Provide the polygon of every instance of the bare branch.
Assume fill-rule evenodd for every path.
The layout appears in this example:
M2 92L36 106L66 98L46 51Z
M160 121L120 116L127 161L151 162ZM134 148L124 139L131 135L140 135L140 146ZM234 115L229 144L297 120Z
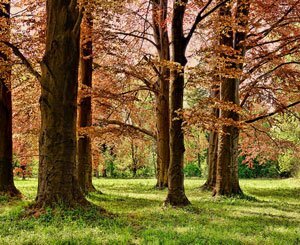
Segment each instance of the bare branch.
M32 75L36 77L39 82L41 78L41 77L40 73L34 69L32 65L28 59L23 55L19 48L9 42L5 41L0 41L1 42L5 44L7 46L11 48L13 52L22 62L27 68Z
M110 125L118 125L125 128L129 128L144 134L149 136L155 140L156 140L157 136L152 132L146 129L142 128L141 127L126 123L116 120L101 119L100 122L100 123Z
M200 22L201 21L217 10L219 8L226 3L230 1L231 0L226 0L221 2L214 7L206 13L203 15L202 15L204 12L209 6L212 2L212 0L209 0L205 6L201 9L196 18L194 23L193 23L192 27L189 32L186 38L185 37L186 44L187 46L192 37L197 27L197 26Z
M285 106L282 107L270 113L251 119L244 121L247 123L251 123L267 118L272 116L280 112L282 112L282 111L295 106L299 104L300 104L300 101L296 101L298 102L295 102L289 105Z

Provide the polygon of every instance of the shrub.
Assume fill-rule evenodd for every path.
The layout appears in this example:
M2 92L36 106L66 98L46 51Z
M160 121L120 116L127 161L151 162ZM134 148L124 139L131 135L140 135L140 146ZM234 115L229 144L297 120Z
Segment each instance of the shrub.
M240 157L239 160L239 177L248 179L251 178L276 178L280 177L279 165L272 161L268 161L264 163L260 163L256 160L255 159L252 166L248 166L248 165L243 163L244 157Z
M185 166L184 171L184 173L186 177L201 177L201 171L197 165L193 163L189 163Z

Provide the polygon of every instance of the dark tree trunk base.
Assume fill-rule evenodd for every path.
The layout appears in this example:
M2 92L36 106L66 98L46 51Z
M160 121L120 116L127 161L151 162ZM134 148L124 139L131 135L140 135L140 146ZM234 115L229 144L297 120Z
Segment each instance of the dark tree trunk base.
M226 190L218 190L215 188L214 187L212 195L215 197L221 196L230 197L244 196L244 194L240 187L239 186L234 188L230 191Z
M157 184L155 186L156 189L161 190L166 190L164 189L168 188L168 184L166 183L161 182L157 182Z
M97 192L98 192L96 188L95 188L93 184L90 185L85 187L85 190L83 190L84 194L87 195L90 193Z
M169 205L173 207L182 207L187 206L191 204L190 202L184 193L184 192L179 195L176 193L177 194L172 194L168 193L168 195L165 201L164 202L164 206L169 206Z
M60 206L64 208L70 209L75 208L79 208L77 207L83 208L92 206L91 205L91 203L84 198L80 197L76 197L71 200L65 200L61 198L50 196L49 197L41 198L36 201L37 202L33 204L32 209L44 209L47 207L54 208Z
M4 189L1 189L0 192L0 196L7 196L11 198L22 198L22 195L20 191L13 185L8 187Z
M201 187L200 185L200 190L203 191L213 191L214 190L215 186L206 182L207 183L204 183Z
M24 217L33 217L37 218L39 217L46 212L46 207L51 209L54 210L58 209L59 211L60 212L64 210L69 211L67 210L74 209L79 209L83 212L91 210L95 210L97 212L102 216L113 218L115 217L114 214L110 213L106 210L94 204L93 204L86 201L84 205L77 203L69 207L67 207L64 205L60 205L56 203L55 205L49 206L50 205L42 206L35 203L30 206L25 210Z

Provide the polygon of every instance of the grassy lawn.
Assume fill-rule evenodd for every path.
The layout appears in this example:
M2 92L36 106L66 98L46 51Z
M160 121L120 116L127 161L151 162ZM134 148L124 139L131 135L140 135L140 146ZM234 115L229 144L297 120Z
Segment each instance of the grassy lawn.
M104 208L111 214L107 215L100 214L96 209L66 211L59 209L49 210L37 218L24 216L24 208L35 198L37 180L16 181L17 186L25 196L24 201L13 201L9 202L4 198L0 199L0 244L181 244L296 244L300 244L300 180L293 179L279 180L242 180L241 185L245 193L252 198L246 199L213 199L209 193L200 192L198 187L205 181L197 179L186 180L186 193L193 205L183 209L163 208L162 204L167 192L153 189L156 180L150 179L121 180L115 179L96 179L93 184L105 194L91 194L88 199L95 204Z

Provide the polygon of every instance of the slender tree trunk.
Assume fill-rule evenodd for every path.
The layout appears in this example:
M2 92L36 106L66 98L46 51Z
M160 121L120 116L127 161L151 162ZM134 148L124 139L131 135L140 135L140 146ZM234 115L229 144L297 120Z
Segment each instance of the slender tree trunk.
M229 126L223 126L222 129L223 133L219 135L217 178L216 187L214 191L214 195L225 195L230 196L243 194L239 185L238 170L238 153L239 129L234 125ZM235 59L236 60L242 59L245 55L244 42L246 38L245 28L248 26L248 18L250 3L246 0L238 1L236 19L237 17L238 26L241 30L238 29L235 36L235 41L231 27L226 27L226 31L222 32L220 44L233 49L240 51ZM225 78L221 84L221 100L225 102L231 102L236 105L240 105L239 98L239 78ZM224 119L230 119L236 122L240 121L238 113L232 110L221 110L220 117ZM226 5L220 8L220 17L231 17L231 7ZM243 65L242 63L230 62L227 68L239 69L242 70ZM224 58L233 58L228 55L224 54Z
M93 25L92 16L90 12L86 10L83 20L81 32L81 46L80 69L80 81L82 85L92 89L93 58L93 46L92 37ZM84 193L88 193L96 190L95 189L92 183L92 146L91 137L88 135L81 135L78 140L77 159L77 164L78 178L79 184ZM79 127L88 127L92 126L92 100L91 96L80 98L79 113L79 120L78 118Z
M215 187L216 183L217 165L218 149L218 133L215 131L211 131L209 135L209 145L207 159L208 171L208 175L207 179L205 183L200 189L212 191ZM219 99L220 94L219 91L219 86L213 86L212 89L211 93L211 97ZM213 115L217 118L219 117L219 109L214 107L213 111Z
M13 151L12 128L12 107L11 84L11 67L9 59L9 53L7 49L4 44L0 44L0 194L12 196L20 196L21 194L17 189L14 184L13 177L13 167L12 163L13 159ZM1 20L0 27L0 40L5 41L9 41L10 33L10 1L0 1L0 16Z
M106 178L107 177L107 169L106 169L106 166L102 166L102 169L101 169L101 175L103 178ZM99 173L98 173L98 177L99 177ZM99 172L97 171L97 172Z
M41 64L42 72L41 84L42 88L40 102L41 114L40 147L39 176L38 191L36 201L36 208L43 208L46 206L54 206L58 204L63 204L68 207L88 204L79 186L76 174L76 159L77 137L76 139L77 113L78 71L80 44L79 46L80 32L81 14L78 9L76 0L47 0L47 15L46 50Z
M184 144L184 133L182 127L183 119L178 115L178 111L183 110L184 76L184 68L187 62L185 55L187 43L183 31L183 20L187 1L181 1L182 5L175 0L173 7L172 28L172 35L173 53L172 55L173 61L180 65L177 69L172 71L171 96L170 111L171 115L170 136L170 160L168 186L168 194L165 203L174 206L186 206L190 203L185 194L184 185L184 176L183 172L184 162L184 153L185 149Z
M169 97L169 88L170 72L169 68L164 65L159 69L160 75L158 79L158 91L156 94L156 113L157 135L157 188L162 189L168 186L168 171L170 159L170 138L169 134L170 124ZM168 0L153 0L152 3L153 23L154 29L154 35L160 60L160 62L170 61L169 40L168 32L167 28L166 21L168 10Z
M135 179L137 172L138 157L137 155L137 148L134 144L133 139L131 142L131 149L132 165L131 169L132 171L133 176Z

